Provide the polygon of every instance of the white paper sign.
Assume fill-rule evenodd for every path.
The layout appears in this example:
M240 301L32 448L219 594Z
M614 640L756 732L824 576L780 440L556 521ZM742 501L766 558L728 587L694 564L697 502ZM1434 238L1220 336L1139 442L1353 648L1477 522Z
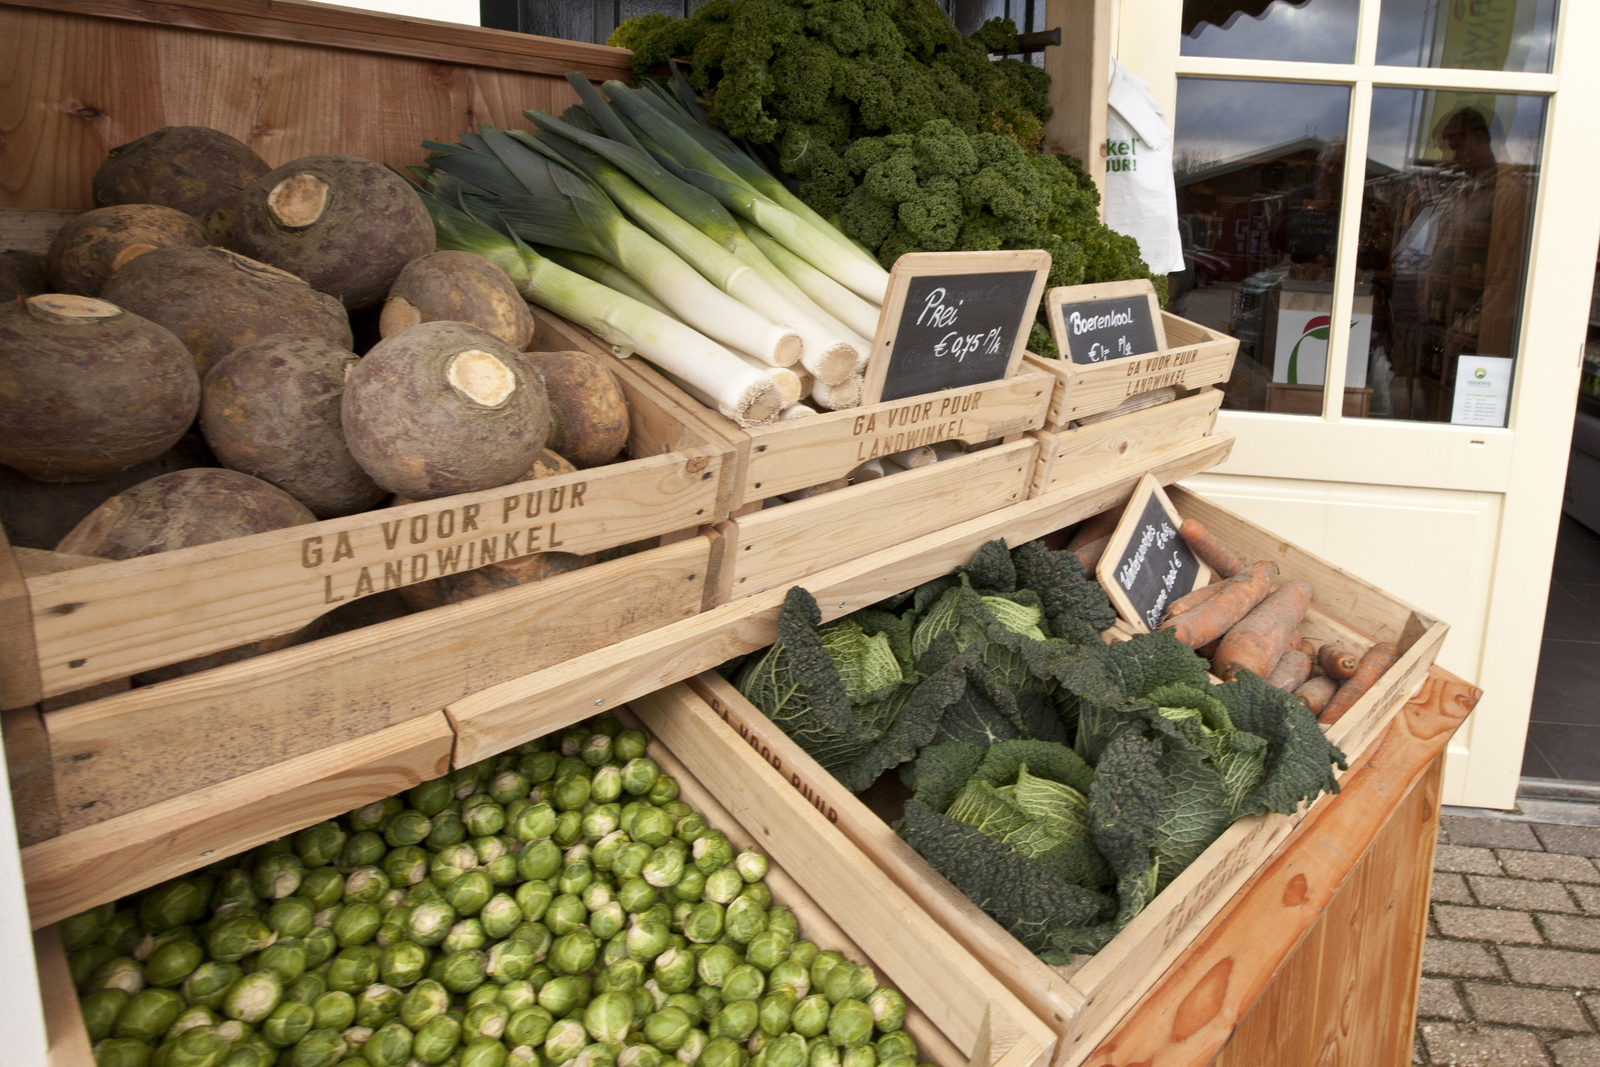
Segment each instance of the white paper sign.
M1505 427L1513 360L1507 357L1462 355L1458 361L1451 420L1452 424Z

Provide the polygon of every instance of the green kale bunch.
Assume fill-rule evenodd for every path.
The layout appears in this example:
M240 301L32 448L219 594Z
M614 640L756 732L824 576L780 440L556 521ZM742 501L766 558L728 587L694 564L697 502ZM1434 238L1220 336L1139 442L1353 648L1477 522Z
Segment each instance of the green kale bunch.
M874 253L887 268L904 252L1043 248L1052 254L1051 286L1150 277L1164 300L1165 278L1150 275L1134 239L1118 234L1099 222L1099 193L1076 160L1037 152L1048 105L1048 76L1031 64L988 56L1015 48L1015 24L992 18L974 36L963 38L935 0L711 0L686 20L651 14L620 25L610 43L633 49L635 73L642 75L675 57L689 57L691 84L704 95L713 121L734 136L770 150L781 172L798 185L802 198ZM1055 355L1047 330L1040 324L1029 343L1040 354Z

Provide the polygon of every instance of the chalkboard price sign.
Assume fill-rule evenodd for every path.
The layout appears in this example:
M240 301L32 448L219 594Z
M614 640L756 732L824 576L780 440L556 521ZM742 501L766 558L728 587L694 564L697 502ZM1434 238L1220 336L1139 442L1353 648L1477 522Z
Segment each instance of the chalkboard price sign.
M1153 287L1148 280L1131 281L1053 288L1046 295L1047 313L1055 341L1062 357L1075 364L1091 365L1154 353L1164 348L1165 340Z
M863 390L862 404L893 400L1004 379L1016 373L1050 265L1049 253L1037 251L907 253L895 263Z
M1181 521L1157 480L1147 474L1139 483L1097 567L1096 576L1122 619L1140 633L1154 631L1170 603L1208 582L1211 570L1197 559L1177 532Z

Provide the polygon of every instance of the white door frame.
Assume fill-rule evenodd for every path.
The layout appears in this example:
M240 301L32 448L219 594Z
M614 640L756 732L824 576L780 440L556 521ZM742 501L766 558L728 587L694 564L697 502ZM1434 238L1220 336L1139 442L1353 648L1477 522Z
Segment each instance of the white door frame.
M1341 417L1342 391L1326 390L1322 418L1222 411L1218 426L1238 436L1232 458L1220 471L1234 475L1491 492L1505 495L1476 684L1486 691L1477 713L1452 744L1445 785L1445 802L1497 808L1513 807L1538 659L1587 321L1595 250L1600 238L1600 197L1592 191L1600 172L1600 67L1592 53L1600 37L1600 2L1561 0L1551 74L1376 66L1379 0L1362 0L1354 65L1179 56L1182 0L1120 0L1114 38L1119 60L1146 80L1171 121L1179 76L1340 84L1352 88L1347 159L1365 159L1373 88L1380 86L1543 94L1548 101L1509 425L1505 430ZM1346 167L1326 381L1342 381L1351 308L1364 167Z

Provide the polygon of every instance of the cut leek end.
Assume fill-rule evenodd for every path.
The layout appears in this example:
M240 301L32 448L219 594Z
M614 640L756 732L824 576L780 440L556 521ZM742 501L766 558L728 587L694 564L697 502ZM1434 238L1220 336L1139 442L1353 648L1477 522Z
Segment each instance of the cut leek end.
M819 406L828 410L841 410L858 406L861 401L864 383L863 377L859 375L851 375L840 382L831 384L819 378L812 390L811 399Z
M838 385L857 373L859 363L864 362L864 354L855 347L843 342L836 342L825 347L811 347L801 354L801 365L821 383Z
M784 407L778 387L769 377L763 376L753 381L743 390L737 403L733 404L719 403L719 412L742 427L752 427L770 423Z

